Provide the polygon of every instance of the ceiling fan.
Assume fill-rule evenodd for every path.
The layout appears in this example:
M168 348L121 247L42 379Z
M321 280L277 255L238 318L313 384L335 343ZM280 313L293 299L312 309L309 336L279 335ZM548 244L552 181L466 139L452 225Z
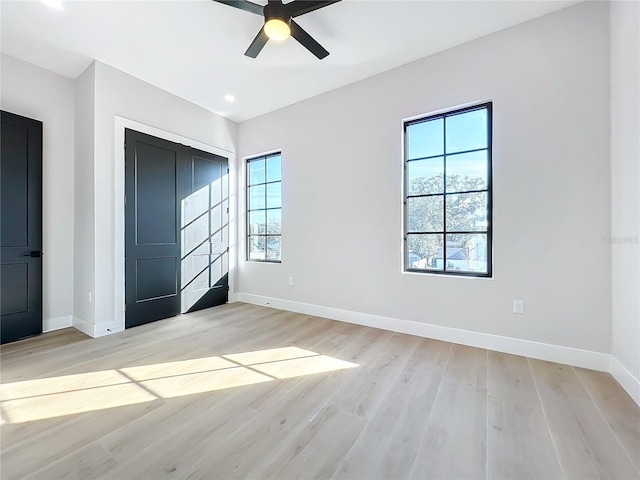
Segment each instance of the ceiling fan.
M225 4L264 17L264 24L244 54L255 59L269 39L280 41L292 36L319 59L324 58L330 54L299 25L295 22L293 18L338 2L339 0L325 0L321 1L309 0L295 0L285 4L280 0L268 0L267 5L263 6L247 0L213 0L219 3Z

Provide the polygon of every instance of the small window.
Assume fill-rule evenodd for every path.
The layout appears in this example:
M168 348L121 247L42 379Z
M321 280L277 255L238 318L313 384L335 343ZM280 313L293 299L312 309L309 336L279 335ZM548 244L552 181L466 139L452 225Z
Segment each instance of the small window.
M405 154L404 170L405 180L404 211L405 271L488 277L492 276L492 238L491 139L492 105L488 103L404 122Z
M250 159L247 160L247 260L281 263L281 153L275 153Z

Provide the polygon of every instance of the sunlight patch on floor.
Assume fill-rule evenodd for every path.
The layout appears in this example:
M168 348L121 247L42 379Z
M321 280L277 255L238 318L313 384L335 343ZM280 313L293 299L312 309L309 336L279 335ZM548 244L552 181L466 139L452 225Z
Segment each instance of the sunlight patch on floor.
M2 401L67 392L119 384L129 383L130 379L125 376L117 370L109 370L86 373L23 381L5 384L0 385L0 401Z
M122 368L118 370L136 381L142 381L179 375L194 374L202 372L209 372L232 368L238 368L237 364L227 360L218 356L207 357L148 365Z
M157 395L162 398L173 398L193 394L197 394L272 381L273 378L252 371L241 367L237 367L232 369L219 371L192 374L175 377L170 377L141 382L141 384Z
M266 374L279 379L283 379L326 372L354 368L355 364L330 357L322 355L308 357L261 364L252 367Z
M70 375L0 384L0 397L3 414L3 423L21 423L130 405L163 399L210 392L284 379L354 368L359 365L296 347L285 347L264 350L183 360Z
M262 363L300 358L312 356L317 356L318 354L314 352L296 347L284 347L265 350L255 351L236 354L224 355L225 358L243 365L254 365Z
M10 423L19 423L93 411L154 401L158 398L132 382L124 384L70 391L59 393L50 393L42 395L3 402L2 405Z

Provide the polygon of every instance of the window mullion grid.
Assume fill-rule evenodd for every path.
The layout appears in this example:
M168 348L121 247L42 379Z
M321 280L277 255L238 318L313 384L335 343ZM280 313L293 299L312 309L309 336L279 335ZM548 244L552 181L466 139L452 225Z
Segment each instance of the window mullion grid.
M446 154L452 156L455 155L460 155L482 151L487 150L486 146L481 148L479 148L454 152L453 151ZM415 162L417 161L428 160L443 156L442 154L435 154L437 155L425 156L426 157L407 158L407 163ZM431 121L439 119L435 118Z
M247 232L246 241L246 259L250 261L251 253L251 239L250 216L250 190L251 186L250 179L250 161L247 161L246 166L246 184L247 186L245 194L245 200L247 213L246 218L246 234Z
M443 118L443 189L443 262L443 271L447 271L447 200L447 157L446 134L447 125L446 114Z
M409 122L404 124L405 159L404 166L405 184L404 207L404 225L405 255L408 251L408 240L410 235L432 234L443 235L443 268L435 271L448 272L453 272L447 269L447 235L486 235L486 244L487 248L486 259L487 270L490 271L491 263L492 229L491 227L492 199L491 193L492 187L491 168L492 164L491 151L491 106L488 104L433 116L429 117L428 121L435 120L439 118L443 119L443 154L409 159L408 154L407 126L422 122ZM483 108L488 111L489 119L489 126L487 134L487 146L483 148L471 149L458 152L447 152L446 143L447 118ZM457 192L447 192L447 160L449 156L471 153L481 151L487 151L488 172L486 188L482 189ZM472 193L487 193L487 199L486 209L488 226L483 230L465 231L447 231L447 196L455 194L470 194ZM431 159L443 156L443 193L410 195L408 186L407 165L411 161ZM443 197L443 230L438 232L409 231L408 216L408 199L414 198L441 196ZM408 256L405 260L405 268L408 268L406 263Z
M452 192L448 192L447 195L455 195L475 193L485 193L489 191L486 189L478 189L480 190L457 191ZM426 194L420 194L410 195L406 197L408 199L428 197L441 196L445 193L428 193Z
M264 256L265 261L269 261L268 256L268 241L267 232L268 234L267 225L267 214L266 210L267 206L267 200L268 196L267 191L267 166L268 162L267 161L267 157L265 157L265 172L264 193L264 222L265 228L264 235L264 248L265 258Z
M409 245L408 240L409 236L408 215L408 204L407 200L409 197L408 172L407 166L409 159L409 154L407 138L407 125L405 122L404 129L404 149L405 159L403 167L404 167L404 202L403 209L404 243L403 262L405 271L409 267L408 263L409 255Z

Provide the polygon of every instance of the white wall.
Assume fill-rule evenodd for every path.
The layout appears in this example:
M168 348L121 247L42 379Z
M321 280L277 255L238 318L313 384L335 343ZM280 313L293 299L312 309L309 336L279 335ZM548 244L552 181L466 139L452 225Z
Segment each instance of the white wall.
M619 371L617 377L640 404L640 182L640 4L636 2L616 2L611 2L611 159L612 178L611 247L612 271L612 354L619 364L611 366Z
M246 263L244 250L240 252L238 290L242 293L286 300L587 350L608 353L611 345L611 299L610 250L602 239L610 235L609 114L609 57L608 6L603 3L585 3L509 29L240 124L238 158L280 148L283 153L283 264ZM402 118L489 99L494 103L494 279L473 279L402 273L402 165L401 148ZM513 299L525 300L525 315L511 314ZM239 175L239 191L243 191L243 175ZM295 278L295 286L288 286L288 276ZM239 239L245 235L242 218Z
M204 145L212 146L220 151L235 152L237 138L237 124L100 62L95 61L95 137L93 153L93 176L84 180L93 182L94 194L94 240L93 249L95 258L94 295L94 335L100 335L124 328L123 267L124 263L123 194L124 190L123 165L115 163L122 157L122 151L115 152L116 139L123 138L122 118L137 122L196 142L194 146L200 148ZM124 144L120 141L118 148L123 150ZM116 123L119 129L116 133ZM89 254L87 260L92 260ZM166 138L172 139L170 134Z
M35 66L3 54L0 59L1 69L1 92L0 103L2 110L43 121L43 318L44 331L71 325L71 316L73 312L74 232L74 85L72 81Z
M93 292L95 275L94 226L94 182L93 149L95 133L95 66L93 62L75 81L75 186L74 211L75 225L74 236L75 240L74 311L74 326L89 334L93 333L91 326L94 322L94 313L93 304L88 301L89 292Z

